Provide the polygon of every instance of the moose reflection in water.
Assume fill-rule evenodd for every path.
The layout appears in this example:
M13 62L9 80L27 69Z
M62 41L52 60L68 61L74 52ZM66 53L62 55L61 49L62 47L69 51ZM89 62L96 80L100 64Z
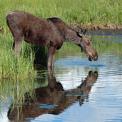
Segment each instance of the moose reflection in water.
M96 81L98 77L98 72L96 71L89 71L88 75L81 83L77 88L72 89L68 90L64 90L63 87L61 83L56 81L56 77L55 77L53 72L48 72L48 84L46 87L42 87L34 89L35 94L35 98L33 98L28 94L30 93L25 93L25 100L22 106L17 107L17 106L12 104L8 112L8 116L9 120L18 121L22 121L28 118L34 118L44 114L52 114L56 115L61 113L75 102L79 101L79 105L82 105L85 99L87 99L90 91L93 85Z

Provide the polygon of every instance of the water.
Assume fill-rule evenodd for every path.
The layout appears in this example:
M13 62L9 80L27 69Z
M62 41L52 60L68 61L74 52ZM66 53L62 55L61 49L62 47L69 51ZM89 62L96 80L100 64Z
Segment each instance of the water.
M56 59L54 73L48 74L45 70L43 73L43 77L39 77L40 75L42 76L42 72L38 72L38 82L35 88L33 88L34 93L34 97L31 97L27 91L25 94L26 99L23 103L18 105L14 105L12 110L11 107L13 102L10 97L0 104L1 113L0 118L0 122L59 122L122 122L122 34L106 35L93 35L93 39L102 41L99 48L99 60L95 62L89 62L85 56L81 58L80 54L78 53L73 54L69 51L69 55L63 55ZM44 81L44 84L39 83L40 79ZM7 112L11 109L11 113ZM102 44L106 42L106 45ZM8 114L8 118L7 115Z

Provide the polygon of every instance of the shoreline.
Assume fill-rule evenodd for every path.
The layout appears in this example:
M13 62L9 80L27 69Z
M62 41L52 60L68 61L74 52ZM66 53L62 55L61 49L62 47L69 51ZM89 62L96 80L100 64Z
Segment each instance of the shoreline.
M114 31L115 30L122 30L122 25L120 24L71 24L74 28L78 28L76 27L84 29L91 31L104 30L110 30Z

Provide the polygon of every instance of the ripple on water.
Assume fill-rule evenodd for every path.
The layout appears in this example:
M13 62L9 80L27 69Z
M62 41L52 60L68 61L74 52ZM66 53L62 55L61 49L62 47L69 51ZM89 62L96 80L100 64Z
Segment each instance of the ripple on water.
M105 121L114 122L121 122L122 120L122 77L122 69L121 58L110 53L111 54L105 54L101 57L100 62L90 62L86 60L88 59L72 58L74 59L67 57L69 58L62 59L56 62L57 68L59 64L63 66L61 67L65 67L64 70L68 68L68 67L72 67L73 69L74 65L76 69L82 69L82 73L83 73L82 77L87 75L87 71L85 67L92 67L96 68L97 66L98 70L99 76L96 83L93 86L90 93L89 94L89 100L86 102L84 104L80 110L78 106L72 105L73 110L69 108L70 109L70 113L74 113L74 109L77 108L78 112L80 113L79 118L80 118L84 121L81 122L107 122ZM68 116L68 112L65 111L64 114ZM59 82L62 76L63 78L63 74L60 78L59 76ZM77 77L73 80L76 81ZM115 60L112 60L114 56ZM73 71L71 76L74 74ZM61 82L63 83L66 84L65 82ZM65 80L66 76L63 80ZM87 117L85 116L89 116L89 118ZM75 121L70 121L73 122ZM83 69L84 67L84 71Z
M96 62L92 61L90 61L92 62L88 61L88 59L86 59L82 58L84 59L77 57L67 57L69 58L60 59L62 60L57 60L55 64L57 66L69 67L73 66L71 67L76 66L80 66L93 67L101 67L99 68L104 67L105 67L105 64L102 63L98 61L94 61Z

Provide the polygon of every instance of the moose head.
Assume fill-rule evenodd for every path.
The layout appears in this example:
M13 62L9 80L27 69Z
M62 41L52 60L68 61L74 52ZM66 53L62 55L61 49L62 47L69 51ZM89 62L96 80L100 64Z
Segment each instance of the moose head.
M81 47L81 51L84 51L85 53L88 57L89 61L93 61L92 60L96 61L98 59L98 55L96 50L93 48L91 40L87 35L86 37L86 30L79 29L81 30L79 31L77 31L77 36L81 38L79 46Z

